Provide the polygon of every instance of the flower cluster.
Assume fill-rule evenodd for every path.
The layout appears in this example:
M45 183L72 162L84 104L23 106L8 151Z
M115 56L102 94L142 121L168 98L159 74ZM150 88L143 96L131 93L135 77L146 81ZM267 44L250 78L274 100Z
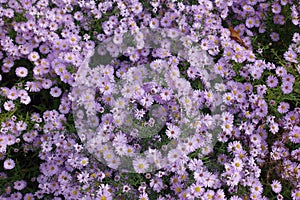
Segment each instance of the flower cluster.
M0 199L155 199L227 199L231 200L250 199L300 199L300 109L299 105L300 89L300 6L299 2L290 0L213 1L207 0L190 1L162 0L155 1L131 0L97 1L93 0L54 1L44 0L0 0L0 125ZM232 30L239 35L234 38Z
M136 173L144 173L148 170L165 167L176 161L180 157L202 148L206 145L212 145L212 133L206 131L215 129L216 121L216 116L210 116L199 111L204 108L209 108L213 114L218 106L216 98L220 93L213 91L217 81L211 70L209 77L206 68L211 68L213 63L209 56L193 46L190 51L184 49L183 45L177 44L172 40L178 33L174 30L167 30L165 34L171 34L172 38L163 38L164 32L163 28L159 33L155 32L139 31L134 35L138 46L148 46L147 42L153 38L162 37L164 47L144 49L140 56L138 49L118 45L108 40L100 46L96 47L97 53L91 52L91 57L87 57L86 62L77 72L71 95L73 103L73 108L78 132L82 139L87 145L87 149L99 159L113 169L130 171L131 167ZM189 70L189 77L202 79L204 90L193 90L189 82L180 75L179 65L183 62L184 57L188 57L194 68ZM113 65L100 65L94 66L96 60L102 60L103 54L108 57L105 53L106 49L113 58L121 49L125 49L128 60L115 60ZM159 152L155 141L144 141L154 136L156 141L167 142L166 138L178 144L164 144L161 148L164 152ZM173 49L183 46L181 57L171 56ZM190 144L188 149L181 152L181 148L189 144L181 140L195 141L201 139L201 143ZM134 67L129 67L131 59L138 61ZM194 136L195 132L207 132L204 136ZM138 155L140 151L144 149L143 142L148 148L142 155ZM125 67L129 68L122 73L118 72ZM120 40L129 40L127 36ZM185 41L185 36L180 40ZM80 91L85 91L83 95ZM96 115L101 115L100 119ZM205 150L204 154L209 153Z

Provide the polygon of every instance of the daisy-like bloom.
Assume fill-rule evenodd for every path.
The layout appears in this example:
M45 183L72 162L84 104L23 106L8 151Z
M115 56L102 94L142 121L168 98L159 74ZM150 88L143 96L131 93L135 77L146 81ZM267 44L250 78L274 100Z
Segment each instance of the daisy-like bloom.
M15 192L11 194L10 199L17 200L21 200L22 198L22 194L19 192Z
M16 100L18 98L19 94L18 93L19 91L14 87L10 89L7 93L7 98L11 100Z
M298 63L297 58L297 53L290 48L289 50L284 53L284 59L289 62Z
M23 200L34 200L34 195L31 193L26 193L24 196Z
M186 143L187 152L192 152L196 150L197 149L197 145L195 140L192 138L188 138L187 142Z
M250 195L250 199L253 200L262 200L262 198L261 194L251 193Z
M222 122L233 123L234 117L231 113L227 112L223 112L222 114L222 118L220 118L224 121Z
M132 189L128 186L130 185L124 185L123 188L123 192L127 193L128 192Z
M172 20L166 16L162 18L160 22L162 27L166 27L164 28L169 27L170 27L170 26L172 22Z
M133 166L136 172L139 173L144 173L148 170L149 166L148 162L144 159L140 158L136 159L133 162Z
M41 89L41 83L37 81L35 82L33 82L27 81L25 85L25 89L30 91L31 92L39 92Z
M28 96L28 92L25 90L21 89L20 91L19 89L18 96L21 98L27 98Z
M149 200L148 194L145 192L143 192L143 193L139 195L139 200Z
M90 176L88 172L85 171L77 175L77 178L80 183L88 183L89 179L89 175Z
M291 74L287 74L282 77L282 82L286 83L290 83L293 84L295 80L295 77Z
M275 24L284 25L285 23L285 17L284 16L279 14L275 14L273 18L274 25Z
M275 197L277 197L277 200L284 200L284 197L280 194L279 194Z
M281 102L279 105L277 111L278 109L278 112L282 114L288 112L288 111L290 107L290 105L289 104L285 102Z
M203 198L209 200L215 199L214 198L215 192L212 190L208 190L203 194Z
M281 7L279 3L274 3L272 6L272 12L275 14L279 14L281 11Z
M180 128L170 123L167 124L168 130L167 128L166 134L169 138L173 139L177 139L180 135L181 133Z
M28 55L28 59L33 62L37 61L40 57L38 53L36 52L32 52Z
M250 137L250 141L256 146L260 145L261 141L262 140L260 135L258 134L252 134Z
M284 94L288 94L292 92L293 90L293 84L288 82L286 82L282 84L281 87L282 90Z
M278 132L279 128L278 123L274 123L276 122L272 123L271 123L269 127L270 127L270 131L274 134L276 134Z
M227 134L230 134L233 129L233 125L232 122L224 122L221 126L222 130Z
M278 193L280 193L282 189L282 187L281 183L277 180L273 180L271 185L273 192Z
M230 152L237 153L243 150L242 147L241 143L239 142L241 141L232 141L234 142L230 142L228 146L228 151Z
M28 71L27 68L23 67L17 67L15 71L16 75L19 77L23 78L27 76L28 75Z
M169 151L167 157L170 162L173 163L179 160L182 154L182 152L176 149L173 149Z
M154 177L154 178L150 180L150 187L152 187L155 192L160 192L163 188L163 184L164 186L162 179L158 177Z
M296 143L300 143L300 128L299 126L295 126L291 132L289 134L289 139L292 141L290 142Z
M295 200L300 200L300 189L295 189L297 190L293 190L292 193L292 199Z
M228 200L243 200L243 199L235 195L233 196Z
M258 195L262 194L263 190L263 187L261 183L257 180L258 181L256 181L253 183L251 188L250 189L251 193Z
M202 182L201 182L204 186L204 187L208 188L212 188L215 183L216 185L217 180L217 176L211 173L212 172L206 172L208 173L204 173L204 178L203 176L204 181Z
M6 101L4 104L4 109L7 111L12 111L15 107L15 103L14 105L13 101Z
M271 88L273 88L277 86L278 82L278 80L276 76L272 75L270 75L269 77L268 75L267 82L267 86Z
M285 76L286 74L287 76L287 72L285 68L281 67L277 67L275 72L277 73L275 74L281 77Z
M113 151L111 150L105 150L103 153L103 158L108 162L114 159L115 157L115 155Z
M140 109L136 109L135 112L135 118L139 120L141 120L145 114L145 111L142 109L138 110Z
M4 169L10 170L14 168L15 166L15 161L9 158L5 160L3 166L4 164Z
M254 21L256 20L252 17L250 17L246 19L246 24L247 28L253 28L255 24Z
M274 32L273 31L270 35L270 36L272 40L273 41L275 42L279 41L280 37L278 33Z
M298 33L294 33L293 37L292 41L293 39L293 42L298 43L300 42L300 34Z
M159 20L156 18L152 18L149 23L151 29L155 29L159 27Z
M27 182L23 180L19 180L21 181L15 181L14 184L14 189L19 190L19 191L24 189L27 185Z
M145 106L146 108L150 107L153 103L154 101L153 97L149 94L147 94L149 93L145 94L143 98L142 97L141 102L142 106Z
M62 91L59 87L55 86L56 87L51 88L50 92L51 96L55 97L59 97L61 95Z
M89 162L88 158L86 157L85 157L81 159L80 164L83 166L87 166Z
M242 170L244 165L243 161L239 158L234 158L233 162L232 163L232 167L238 171L241 171Z
M131 157L135 155L135 150L132 146L128 145L124 145L125 151L124 149L125 155L126 156Z
M218 159L218 163L223 164L227 161L227 156L225 154L221 154L219 155L217 161Z
M168 89L163 89L160 94L160 97L163 99L161 100L168 101L171 99L172 95L172 91Z
M234 97L232 93L227 93L223 95L223 102L227 105L231 105L234 101Z

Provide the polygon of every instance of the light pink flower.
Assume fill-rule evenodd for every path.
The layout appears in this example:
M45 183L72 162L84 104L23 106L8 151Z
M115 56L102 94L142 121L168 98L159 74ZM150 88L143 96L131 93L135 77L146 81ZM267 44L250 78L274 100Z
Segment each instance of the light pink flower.
M14 168L15 167L15 163L14 160L13 160L9 158L5 160L4 163L4 169L10 170Z

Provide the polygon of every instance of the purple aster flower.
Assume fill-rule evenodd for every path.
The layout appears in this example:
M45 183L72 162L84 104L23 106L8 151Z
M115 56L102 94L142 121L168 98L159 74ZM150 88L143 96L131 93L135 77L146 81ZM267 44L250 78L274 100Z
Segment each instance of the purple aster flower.
M258 85L257 88L257 94L263 96L267 91L267 87L264 85Z
M18 190L22 190L26 187L27 183L26 181L22 180L14 182L14 189Z
M230 142L228 145L228 150L229 152L238 153L242 151L243 150L242 147L241 143L238 141L233 141L235 142Z
M274 122L269 125L270 127L270 131L274 134L276 134L278 132L279 128L278 124Z
M154 100L152 96L149 94L147 92L145 96L144 94L144 96L141 100L141 105L146 106L144 107L148 108L153 104Z
M251 189L250 187L250 191L254 194L259 195L263 192L263 187L260 181L256 180L255 179L254 184L253 182Z
M4 169L10 170L14 168L15 166L15 161L9 158L5 160L3 165Z
M133 162L133 166L136 172L139 173L145 173L148 169L149 165L147 161L148 160L143 159L139 158L141 159L137 159Z
M172 95L172 90L168 89L163 89L162 91L161 89L160 97L163 99L161 100L168 101L171 99Z
M17 99L19 95L18 94L18 90L14 87L10 89L7 93L7 98L11 100L16 100Z
M300 41L300 33L294 33L292 40L294 43L299 43Z
M297 63L299 62L295 59L297 59L297 55L293 49L291 48L289 48L288 51L287 50L284 54L284 59L288 61L289 62Z
M33 82L27 81L25 85L25 89L28 90L30 91L28 92L38 92L40 91L42 87L41 88L41 83L39 81Z
M273 41L275 42L279 41L280 37L278 33L274 32L273 31L270 35L270 36L272 40Z
M37 61L40 57L38 53L36 52L31 52L28 56L28 58L29 60L35 62L33 61Z
M26 98L28 95L27 91L22 89L20 90L19 91L18 96L21 98Z
M167 125L168 129L167 128L166 134L169 138L174 139L178 138L179 137L181 133L180 128L172 124L168 123Z
M253 65L254 66L251 66L249 70L250 70L250 74L252 75L253 79L260 79L262 75L263 71L262 67L261 66L257 66Z
M274 25L275 24L284 25L285 23L285 21L284 16L277 14L275 14L273 18Z
M31 193L27 193L25 194L23 199L26 200L34 200L34 195Z
M43 79L42 82L42 86L44 89L48 89L52 87L53 84L51 80L49 79Z
M288 1L289 0L280 0L281 5L285 6L286 4L287 6Z
M299 126L295 126L291 132L289 134L289 139L292 141L290 142L296 143L300 143L300 128Z
M20 192L14 192L16 193L12 193L10 197L10 199L15 200L21 200L23 196L22 195Z
M66 114L69 113L70 109L70 108L69 104L60 104L59 109L60 113Z
M260 117L265 117L268 113L268 107L266 103L262 103L264 104L260 104L264 106L258 108L255 110L255 114Z
M293 75L291 74L287 74L282 77L282 82L284 83L288 82L292 84L294 83L295 79Z
M172 22L170 18L167 17L163 17L160 21L162 27L170 27Z
M16 143L16 137L13 135L10 134L6 135L6 144L8 145L12 145Z
M293 84L292 84L288 82L287 83L283 83L281 86L281 88L284 94L288 94L292 92L293 90Z
M246 24L247 28L253 28L255 24L254 20L255 21L256 20L252 17L250 17L246 19Z
M269 77L268 75L267 82L268 87L273 88L277 86L278 82L278 80L276 76L272 75L270 75Z
M51 88L50 92L51 96L55 97L59 97L61 95L62 91L59 87L55 86L56 87Z
M6 111L10 111L14 109L15 107L15 103L14 105L13 101L6 101L4 104L4 108Z
M279 14L281 12L281 8L280 4L277 3L273 3L272 8L272 12L275 14Z
M288 112L290 107L290 105L289 104L285 102L281 102L279 105L277 111L278 109L278 112L282 114Z
M66 71L60 75L61 82L62 81L65 83L70 83L68 84L72 83L72 80L73 78L70 72Z
M159 27L159 20L155 18L152 18L149 23L151 29L155 29Z
M287 76L287 72L285 68L281 67L277 67L276 72L277 75L281 77L285 76L286 74Z
M273 192L278 193L280 193L282 188L282 187L281 183L277 180L273 180L271 185Z

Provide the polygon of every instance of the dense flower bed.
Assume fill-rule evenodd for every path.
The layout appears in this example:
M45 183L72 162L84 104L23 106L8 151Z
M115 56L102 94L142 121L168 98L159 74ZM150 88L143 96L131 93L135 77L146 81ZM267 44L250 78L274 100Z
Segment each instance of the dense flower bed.
M247 199L300 199L300 63L300 3L296 0L230 0L226 1L216 0L181 1L171 0L145 1L131 0L98 1L94 0L20 0L0 0L0 61L1 65L0 84L0 199L102 199L228 199L232 200ZM80 71L92 51L109 39L115 44L104 48L116 57L108 64L99 63L98 67L90 72ZM169 41L157 38L157 47L145 48L142 30L148 30L152 33L158 30L181 44L172 50ZM118 45L126 44L123 36L129 32L138 46L120 54ZM156 131L153 137L136 137L139 130L131 129L134 125L145 126L149 132ZM87 126L77 122L92 113L94 118L87 121L89 130L84 136L82 128ZM213 109L219 95L223 102L217 116ZM178 143L164 155L154 148L168 149L167 143ZM135 162L128 168L121 165L130 158ZM96 92L81 87L85 84L95 86ZM153 107L158 109L154 118L149 117ZM219 76L223 81L212 84L212 80ZM85 113L78 112L78 107L85 105ZM180 141L180 137L188 132L189 136ZM144 156L140 157L134 153L144 151ZM219 123L213 124L216 116L220 119ZM195 54L194 46L202 50ZM82 73L90 75L82 80ZM101 144L109 140L111 145Z

